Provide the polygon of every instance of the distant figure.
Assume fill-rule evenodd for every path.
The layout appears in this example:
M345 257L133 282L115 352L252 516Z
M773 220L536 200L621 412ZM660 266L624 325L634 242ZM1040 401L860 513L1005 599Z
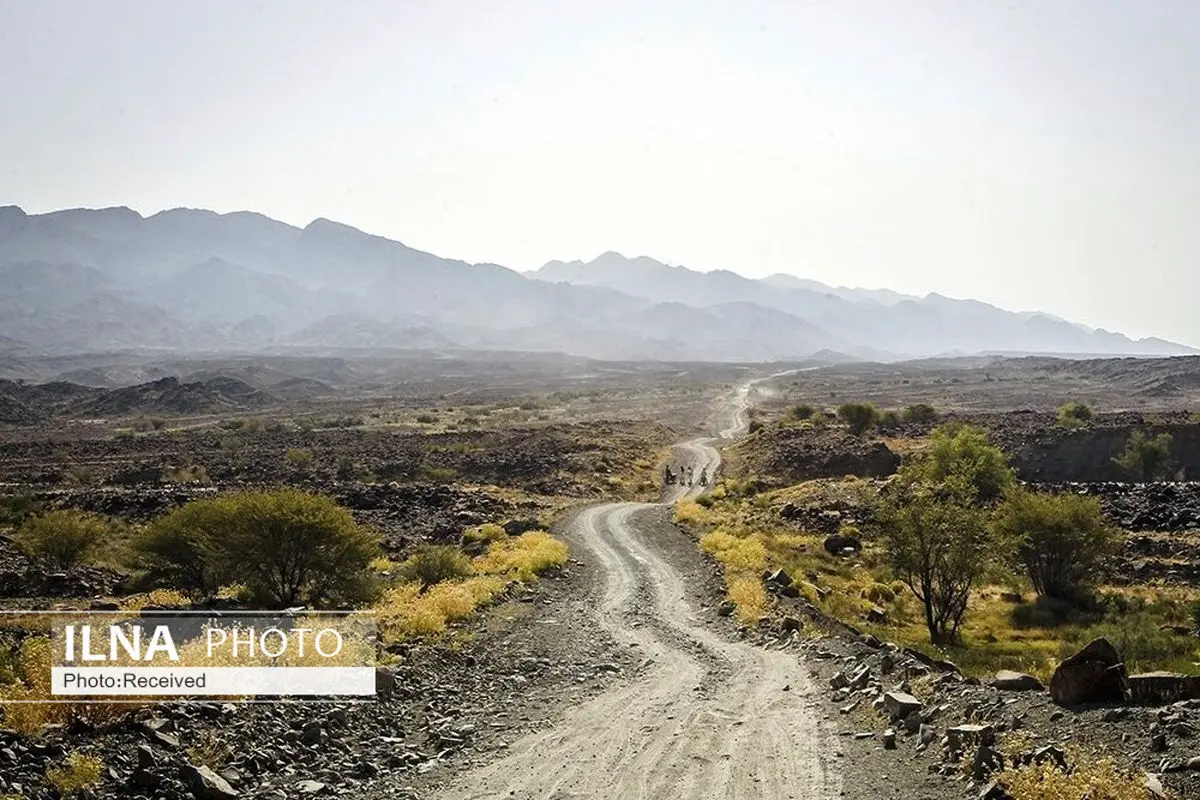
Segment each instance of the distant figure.
M671 485L675 483L675 476L671 469L668 464L664 469L664 485Z
M694 467L688 465L687 472L687 485L692 486L694 482L693 477L694 471Z
M699 486L706 486L708 482L707 467L702 469L699 479Z

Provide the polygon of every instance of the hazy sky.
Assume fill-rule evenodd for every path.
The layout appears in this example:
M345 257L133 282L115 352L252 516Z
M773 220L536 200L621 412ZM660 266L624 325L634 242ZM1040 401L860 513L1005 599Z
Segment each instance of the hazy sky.
M754 277L785 271L831 283L975 297L1014 309L1042 308L1088 324L1200 342L1200 2L827 0L766 2L506 0L405 2L0 0L0 201L40 212L64 207L128 205L144 213L180 206L256 211L300 225L322 215L446 256L529 269L553 258L589 258L611 249L703 269L728 268Z

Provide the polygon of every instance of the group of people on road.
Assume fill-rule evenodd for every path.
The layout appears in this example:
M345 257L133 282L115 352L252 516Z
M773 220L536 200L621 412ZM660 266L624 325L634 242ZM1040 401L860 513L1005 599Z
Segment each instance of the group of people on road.
M669 464L664 467L664 485L673 485L679 483L690 487L694 485L705 486L709 483L708 466L702 467L698 480L695 476L693 465L680 465L677 476Z

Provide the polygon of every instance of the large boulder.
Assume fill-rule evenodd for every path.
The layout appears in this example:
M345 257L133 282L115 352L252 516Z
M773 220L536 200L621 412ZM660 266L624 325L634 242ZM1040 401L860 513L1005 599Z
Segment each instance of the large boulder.
M207 766L199 765L184 764L180 769L180 777L193 796L200 800L236 800L239 796L238 792L233 789L227 781Z
M1056 703L1063 706L1099 703L1120 703L1128 700L1129 692L1126 668L1117 650L1107 639L1099 638L1092 641L1077 653L1060 664L1053 674L1050 684L1051 699Z

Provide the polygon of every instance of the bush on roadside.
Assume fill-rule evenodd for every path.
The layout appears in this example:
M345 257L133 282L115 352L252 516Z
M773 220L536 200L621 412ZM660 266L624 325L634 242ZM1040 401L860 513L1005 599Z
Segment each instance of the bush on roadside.
M955 423L946 423L934 429L928 446L917 460L901 468L899 475L903 483L922 482L930 486L955 487L964 491L963 502L986 503L998 498L1015 483L1015 476L1003 451L992 445L986 432L976 427Z
M472 573L471 560L455 546L423 544L418 546L414 551L400 566L397 572L398 579L403 582L418 582L423 591L440 582L466 577Z
M368 600L378 592L368 565L380 554L379 536L358 525L348 511L330 498L289 489L242 493L196 500L156 520L135 546L147 569L154 570L163 582L205 595L218 586L231 583L243 584L250 596L269 607L281 608L299 605L352 607Z
M904 421L912 423L923 424L927 424L935 422L937 418L937 412L932 406L922 403L918 403L907 406L903 414Z

